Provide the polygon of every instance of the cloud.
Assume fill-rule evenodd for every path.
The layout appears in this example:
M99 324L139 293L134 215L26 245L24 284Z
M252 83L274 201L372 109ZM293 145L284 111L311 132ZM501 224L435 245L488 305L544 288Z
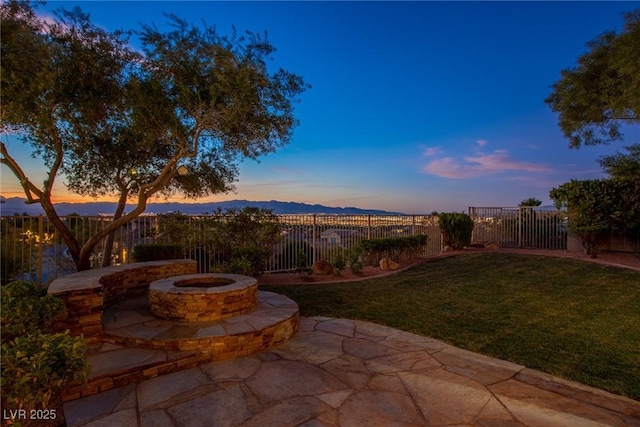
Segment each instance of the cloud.
M428 157L432 157L441 153L442 151L441 147L428 147L423 150L423 156Z
M422 171L425 173L437 176L454 179L469 178L494 174L506 171L535 172L547 172L550 170L548 166L533 163L517 161L511 158L507 150L497 150L490 154L481 154L474 156L468 156L461 159L450 157L446 157L434 160L425 165Z
M479 139L481 140L476 140L476 144L480 147L484 147L488 142L485 140Z

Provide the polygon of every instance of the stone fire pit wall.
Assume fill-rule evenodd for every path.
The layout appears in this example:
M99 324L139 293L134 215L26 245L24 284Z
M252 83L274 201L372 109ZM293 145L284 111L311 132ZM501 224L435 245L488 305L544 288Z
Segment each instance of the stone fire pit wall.
M198 267L195 260L179 260L157 261L127 264L79 272L55 279L48 287L48 294L57 296L63 300L68 316L63 325L63 329L69 329L73 336L83 335L88 344L100 342L102 337L102 319L104 307L116 302L145 292L151 282L162 278L195 273Z
M195 274L167 278L152 282L149 286L149 308L153 315L169 320L189 322L211 321L220 320L252 312L257 308L258 302L257 294L258 290L257 280L251 277L233 274Z

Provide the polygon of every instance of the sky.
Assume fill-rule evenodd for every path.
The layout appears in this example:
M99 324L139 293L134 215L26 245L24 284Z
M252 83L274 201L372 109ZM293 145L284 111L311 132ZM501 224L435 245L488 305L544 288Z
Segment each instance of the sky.
M172 199L187 203L238 199L291 201L332 206L387 210L412 214L466 210L470 206L513 206L532 196L550 206L549 190L569 180L604 177L596 159L640 140L640 127L627 129L625 141L610 145L570 149L557 124L557 117L544 102L562 69L574 66L578 57L587 51L586 43L607 30L621 31L624 21L621 13L640 7L640 2L219 2L123 1L62 2L48 2L45 10L79 5L95 23L109 30L138 28L144 22L167 28L163 12L174 13L192 23L214 25L219 33L230 34L234 26L239 31L268 32L269 40L277 49L269 66L273 70L281 67L302 76L312 87L302 94L294 110L299 123L288 146L255 161L242 161L235 192L202 199ZM40 160L30 158L28 148L4 134L10 153L24 163L32 182L42 183L45 169ZM6 197L21 196L15 177L2 165L0 193ZM54 201L94 201L67 192L59 177Z

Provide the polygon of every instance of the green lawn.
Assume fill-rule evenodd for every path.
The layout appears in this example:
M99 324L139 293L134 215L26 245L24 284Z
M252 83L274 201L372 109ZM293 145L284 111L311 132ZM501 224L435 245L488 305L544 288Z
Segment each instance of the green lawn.
M393 276L351 283L260 288L288 295L298 303L303 316L325 316L365 320L436 338L462 348L507 360L629 397L640 400L640 272L569 259L511 254L482 253L461 255L434 260Z

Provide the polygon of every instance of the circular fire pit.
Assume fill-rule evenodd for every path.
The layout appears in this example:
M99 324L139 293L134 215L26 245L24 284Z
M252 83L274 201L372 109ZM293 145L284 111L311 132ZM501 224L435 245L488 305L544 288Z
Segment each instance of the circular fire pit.
M233 274L195 274L171 277L152 282L149 287L149 307L152 314L165 319L189 322L194 322L218 320L249 313L257 309L257 280L251 277Z

